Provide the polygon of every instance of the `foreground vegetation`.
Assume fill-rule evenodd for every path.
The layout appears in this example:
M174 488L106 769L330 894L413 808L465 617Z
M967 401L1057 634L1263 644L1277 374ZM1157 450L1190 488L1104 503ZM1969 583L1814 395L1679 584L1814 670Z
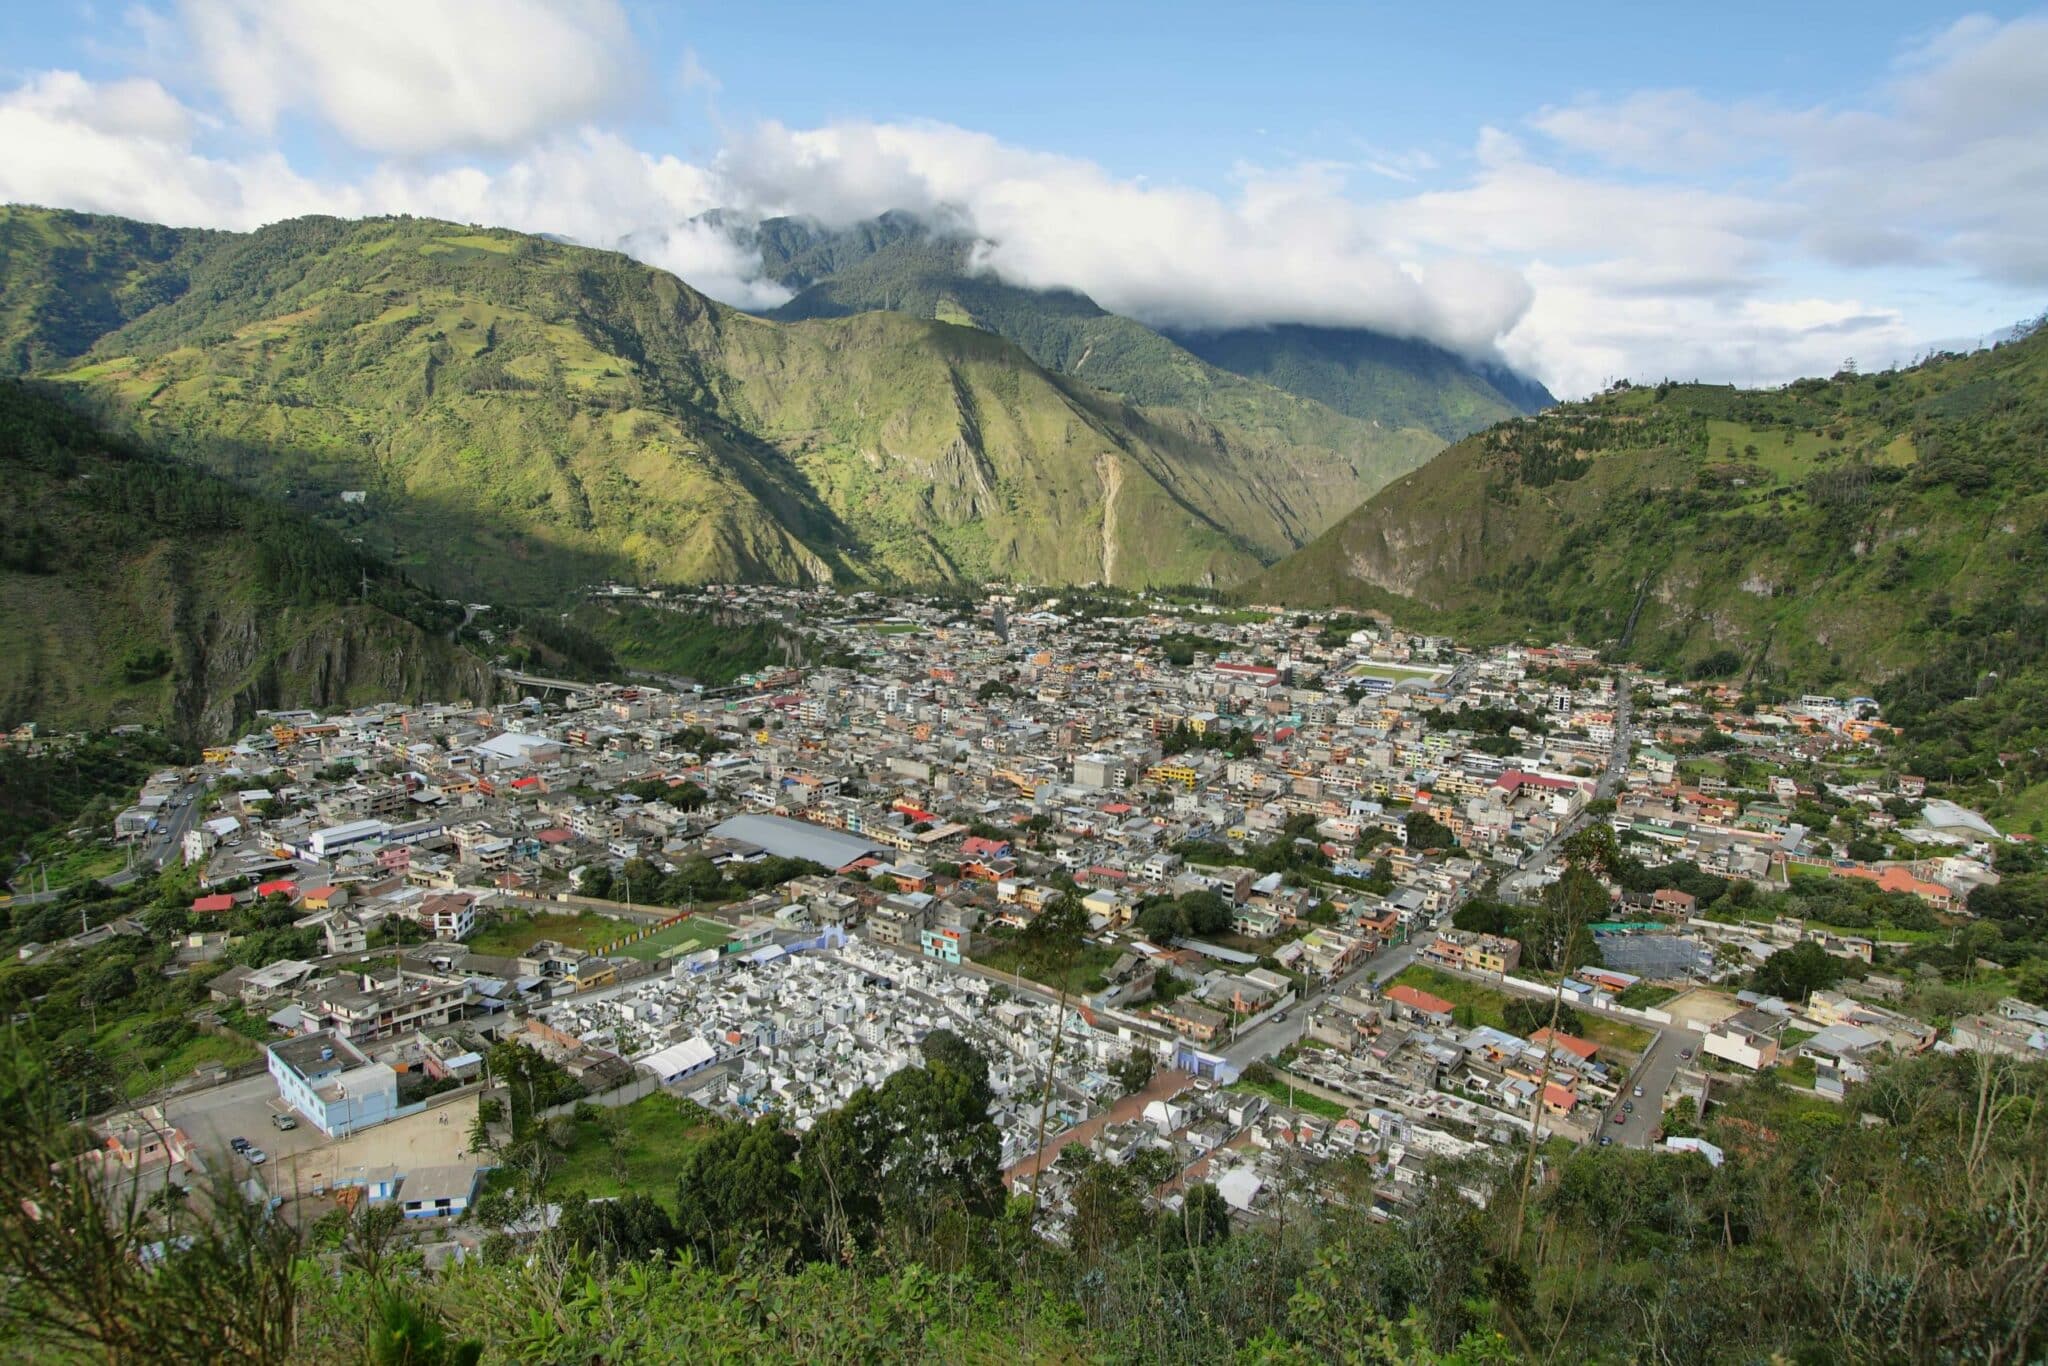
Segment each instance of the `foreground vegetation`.
M12 1087L0 1140L0 1196L37 1216L0 1224L0 1324L30 1353L136 1359L154 1352L244 1361L446 1359L378 1356L380 1333L472 1346L491 1362L595 1359L1293 1361L1725 1360L2030 1361L2044 1346L2048 1067L1936 1055L1888 1065L1842 1109L1763 1083L1732 1092L1694 1127L1723 1147L1726 1162L1614 1148L1547 1154L1525 1200L1516 1164L1445 1166L1399 1223L1372 1217L1370 1173L1353 1160L1295 1170L1282 1184L1303 1201L1233 1227L1210 1187L1193 1187L1181 1212L1151 1213L1140 1200L1154 1172L1062 1156L1074 1193L1062 1243L1045 1240L1029 1193L1003 1198L980 1068L971 1048L943 1032L928 1041L926 1061L857 1096L803 1137L675 1112L657 1125L621 1120L618 1148L597 1118L527 1128L500 1151L510 1182L486 1205L516 1209L532 1167L519 1145L567 1143L570 1163L548 1165L549 1188L623 1195L602 1204L567 1203L558 1228L529 1244L484 1229L483 1256L429 1275L405 1243L360 1215L323 1248L231 1195L112 1211L58 1156L78 1141ZM168 1237L176 1250L143 1266L121 1249Z

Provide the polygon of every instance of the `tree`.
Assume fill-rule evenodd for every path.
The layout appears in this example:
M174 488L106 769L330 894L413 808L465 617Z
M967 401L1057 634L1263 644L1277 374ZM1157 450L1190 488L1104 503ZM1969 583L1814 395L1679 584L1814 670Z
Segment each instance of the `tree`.
M1087 926L1086 913L1077 898L1064 893L1046 905L1020 935L1021 956L1041 981L1050 973L1059 986L1054 1039L1043 1070L1039 1118L1033 1153L1043 1154L1056 1064L1064 1039L1072 967L1082 947ZM1042 1160L1034 1169L1027 1227L1035 1225L1043 1178Z
M1577 1036L1582 1034L1583 1023L1577 1011L1570 1006L1558 1005L1540 999L1517 995L1509 998L1502 1009L1505 1028L1510 1032L1527 1037L1544 1028L1554 1028L1560 1032Z
M1829 988L1840 980L1845 970L1842 961L1827 953L1818 943L1808 940L1774 953L1758 967L1751 980L1751 989L1763 994L1778 996L1791 1001L1804 1001L1811 991Z
M1143 1090L1153 1077L1155 1070L1154 1056L1147 1048L1139 1047L1132 1050L1112 1068L1113 1073L1126 1094L1133 1094Z
M1441 849L1457 848L1457 838L1450 828L1427 813L1417 811L1409 814L1404 821L1407 847L1414 850Z
M366 1202L358 1206L348 1219L342 1246L344 1264L374 1280L381 1279L403 1223L403 1213L396 1204L370 1204Z
M798 1181L793 1165L799 1142L772 1118L763 1118L750 1122L724 1125L685 1154L678 1177L675 1227L678 1238L720 1263L742 1242L757 1237L776 1247L795 1246Z
M1186 893L1176 900L1176 909L1186 932L1198 935L1210 935L1227 931L1235 921L1231 906L1213 891L1202 890Z
M1182 1234L1189 1245L1199 1247L1222 1241L1229 1237L1231 1230L1229 1206L1214 1184L1202 1182L1189 1188L1184 1194L1181 1215Z
M1509 935L1514 924L1513 909L1501 901L1482 896L1470 900L1459 906L1453 915L1453 924L1456 928L1470 932L1497 935Z

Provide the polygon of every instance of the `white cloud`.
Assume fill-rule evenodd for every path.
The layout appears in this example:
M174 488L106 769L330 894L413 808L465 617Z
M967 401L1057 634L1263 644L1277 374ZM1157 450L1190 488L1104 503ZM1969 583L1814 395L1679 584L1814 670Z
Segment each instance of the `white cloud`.
M764 214L805 213L832 224L856 221L892 208L946 216L985 241L977 263L1008 281L1032 287L1066 286L1086 292L1104 306L1154 323L1195 328L1255 325L1281 321L1364 326L1432 340L1471 353L1488 353L1529 304L1529 290L1513 267L1434 251L1396 255L1377 234L1375 211L1346 197L1341 168L1321 164L1281 174L1243 170L1235 196L1114 178L1094 163L1022 149L952 125L849 123L806 131L767 123L728 146L714 167L737 206Z
M454 149L508 150L612 108L634 91L639 69L625 17L614 0L183 0L179 13L198 61L227 110L255 131L272 132L287 112L312 113L356 146L379 153L414 155Z
M282 156L271 152L229 161L195 153L189 139L200 120L152 82L130 80L98 85L69 72L46 72L0 98L0 172L0 199L118 214L182 226L248 228L282 217L311 212L364 213L359 195L321 187L296 175Z
M599 120L637 65L616 3L352 0L184 0L173 22L146 10L137 19L151 67L176 88L174 50L184 51L221 99L196 109L153 80L90 81L73 72L42 72L0 97L0 195L171 222L245 228L291 214L404 211L555 233L633 254L744 307L782 299L742 248L689 220L713 206L847 223L899 208L953 224L982 238L978 264L1017 284L1080 288L1108 307L1164 325L1211 327L1293 322L1367 326L1507 359L1569 395L1619 376L1772 381L1832 369L1848 354L1875 365L1910 354L1916 338L1974 334L1991 321L1978 313L2048 281L2048 22L1965 20L1904 53L1860 108L1715 101L1693 90L1644 90L1538 110L1523 127L1475 129L1469 156L1446 167L1424 152L1387 152L1360 141L1352 162L1238 168L1226 193L1116 176L1091 161L1033 150L950 124L844 121L802 130L771 122L726 134L723 149L700 164L643 150ZM262 138L251 135L300 114L389 159L341 180L306 178ZM673 84L709 101L718 81L689 54ZM456 149L496 150L452 164L419 158Z
M1632 171L1695 177L1742 167L1775 169L1766 191L1783 211L1766 236L1835 265L1854 268L1953 261L1997 282L2032 289L2048 285L2048 178L2048 16L2000 22L1981 17L1966 18L1905 53L1869 108L1795 107L1763 101L1717 102L1690 91L1655 90L1541 110L1531 123L1566 151Z

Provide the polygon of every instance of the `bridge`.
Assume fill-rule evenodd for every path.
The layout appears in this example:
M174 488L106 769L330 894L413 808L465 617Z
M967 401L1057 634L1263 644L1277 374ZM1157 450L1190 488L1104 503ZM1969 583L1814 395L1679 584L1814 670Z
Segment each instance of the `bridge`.
M494 671L500 677L522 687L544 691L573 692L591 691L599 685L591 682L554 679L505 668L498 668Z

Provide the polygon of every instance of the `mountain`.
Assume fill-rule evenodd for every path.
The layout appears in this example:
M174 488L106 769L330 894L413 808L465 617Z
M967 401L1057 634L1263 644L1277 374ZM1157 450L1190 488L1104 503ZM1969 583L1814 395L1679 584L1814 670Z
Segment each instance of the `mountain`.
M98 338L184 292L190 267L224 235L203 230L176 229L96 215L0 210L0 306L0 374L23 374L84 353Z
M462 615L299 513L104 432L59 403L12 380L0 385L0 640L0 726L35 719L49 728L131 722L159 724L183 740L218 739L260 707L331 707L389 698L490 698L495 680L485 663L445 640Z
M1082 378L1137 403L1175 405L1250 427L1277 425L1308 439L1353 441L1371 447L1391 446L1389 465L1409 457L1422 433L1448 443L1501 419L1534 411L1555 401L1542 386L1499 367L1478 364L1427 343L1361 330L1293 325L1165 334L1103 309L1081 292L1019 288L973 267L975 240L946 226L928 227L909 214L893 213L834 231L788 217L750 224L715 215L712 222L761 255L765 275L799 293L769 316L786 319L832 317L879 308L983 327L1014 340L1047 368Z
M1437 444L1420 431L1365 444L1354 420L1290 398L1270 421L1243 403L1227 415L1131 401L1038 365L1013 343L984 330L884 312L783 324L734 311L629 258L525 235L407 218L290 220L247 234L186 234L44 209L0 210L0 299L8 301L0 357L65 384L79 403L239 482L337 517L343 492L364 494L353 528L372 548L448 595L543 603L599 578L877 582L1018 578L1045 582L1234 583L1309 539L1346 508ZM33 304L77 290L105 300L54 330Z
M1455 440L1505 418L1537 412L1557 402L1545 387L1502 366L1473 362L1436 346L1359 329L1283 324L1265 328L1242 328L1211 332L1175 331L1170 335L1190 352L1217 367L1323 403L1353 416L1394 424L1420 426Z
M1757 673L1802 684L1875 683L1953 650L1971 658L2002 629L1991 618L2040 608L2048 549L2048 337L2039 332L1989 351L1938 358L1907 371L1800 381L1774 392L1679 384L1625 388L1500 425L1467 439L1379 493L1316 540L1243 588L1256 601L1374 606L1482 638L1529 634L1613 643L1635 660L1712 674Z

